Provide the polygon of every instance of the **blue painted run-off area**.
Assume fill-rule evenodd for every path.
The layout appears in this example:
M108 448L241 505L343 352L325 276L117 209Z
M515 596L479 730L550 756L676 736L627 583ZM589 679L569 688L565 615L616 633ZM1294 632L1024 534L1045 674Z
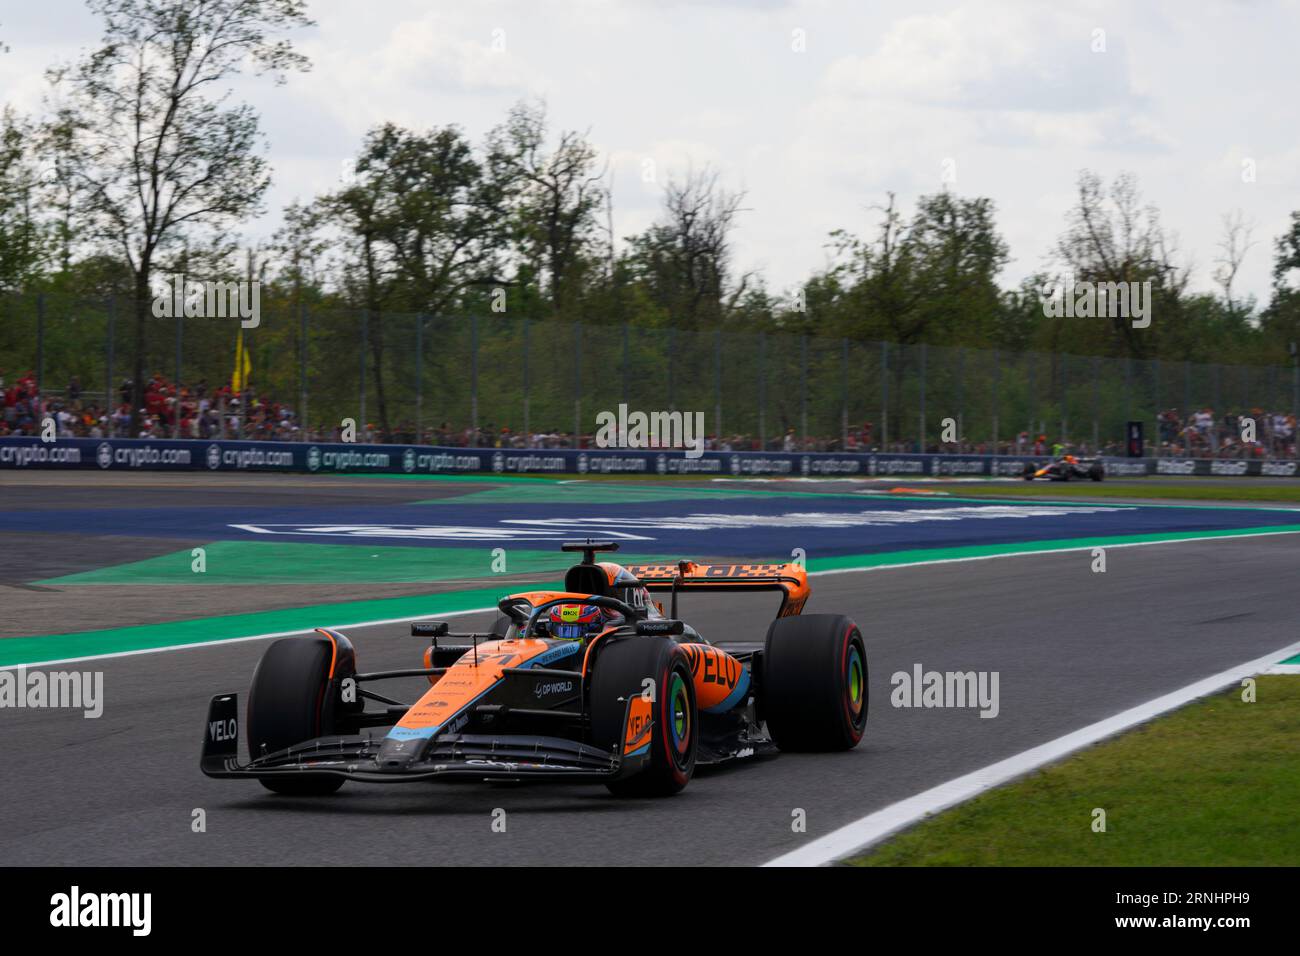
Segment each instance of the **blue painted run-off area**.
M1055 505L982 501L759 497L736 499L588 505L537 503L375 506L279 508L232 507L54 510L0 513L0 531L181 538L196 541L227 539L345 544L552 548L564 539L615 537L624 552L774 558L788 555L795 546L819 556L1089 537L1222 530L1300 524L1300 510L1277 508L1150 507L1088 502Z

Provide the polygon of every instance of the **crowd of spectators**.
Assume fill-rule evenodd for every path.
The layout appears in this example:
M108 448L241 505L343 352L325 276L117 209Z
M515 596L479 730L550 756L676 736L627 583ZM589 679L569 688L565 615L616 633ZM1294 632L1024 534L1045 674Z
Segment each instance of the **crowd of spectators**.
M1267 458L1288 459L1297 457L1297 423L1293 413L1266 410L1256 407L1243 412L1231 411L1218 418L1212 408L1204 407L1188 413L1182 413L1175 409L1167 409L1158 415L1159 445L1162 455L1189 457L1231 459Z
M0 419L0 435L42 435L45 420L53 421L57 438L237 438L290 441L303 440L304 436L291 406L262 398L252 387L236 395L228 384L212 390L204 379L190 386L178 385L156 373L143 387L142 405L134 427L132 411L133 383L125 379L108 402L87 400L78 378L74 376L60 393L42 394L33 375L28 371L6 388L4 375L0 372L0 394L3 398L3 415Z
M31 371L8 383L0 370L0 435L41 435L46 418L54 422L57 437L217 438L290 441L354 441L486 448L543 449L595 448L595 436L552 428L524 431L490 423L477 427L457 427L447 422L421 429L408 420L386 433L373 423L361 424L354 436L345 436L341 426L303 430L292 406L262 396L252 387L236 394L228 384L212 389L205 380L182 386L157 373L144 385L142 406L133 426L131 381L123 381L109 403L88 400L76 376L57 394L43 396ZM1209 407L1186 412L1169 408L1158 414L1156 439L1147 443L1148 453L1164 457L1291 459L1297 456L1297 424L1294 414L1257 408L1218 415ZM874 422L862 422L835 436L799 436L793 426L763 440L749 434L705 435L704 448L711 451L858 452L1047 455L1067 450L1077 455L1124 455L1124 442L1117 440L1094 445L1085 440L1066 443L1026 431L1003 441L927 442L923 450L916 439L881 441Z

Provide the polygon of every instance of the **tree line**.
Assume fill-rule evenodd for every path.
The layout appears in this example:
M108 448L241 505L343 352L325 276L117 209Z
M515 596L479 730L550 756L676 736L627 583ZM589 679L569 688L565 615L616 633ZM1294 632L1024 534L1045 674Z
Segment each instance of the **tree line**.
M1266 241L1240 213L1224 214L1211 294L1188 290L1188 261L1133 176L1079 171L1073 206L1043 228L1059 234L1050 263L1008 286L1009 253L992 199L938 190L905 209L895 196L867 197L878 220L870 233L835 232L826 238L831 263L793 288L778 290L736 261L736 237L756 210L712 168L679 170L665 179L658 219L638 235L614 236L611 168L584 130L554 129L544 101L519 101L480 143L451 121L412 130L381 121L366 133L338 186L282 209L283 228L250 254L237 237L264 209L272 172L256 111L229 98L235 76L252 71L275 83L312 65L293 45L294 32L312 24L305 0L88 0L104 27L101 43L75 61L51 65L49 108L27 117L6 106L0 119L0 292L114 297L126 304L135 408L151 361L165 353L169 330L151 317L152 286L177 271L198 279L259 278L264 309L330 311L366 323L366 373L375 384L385 430L392 414L384 394L407 344L387 333L386 317L417 313L435 316L503 314L518 319L729 332L765 331L889 342L1200 362L1288 365L1300 332L1300 210L1271 245L1273 283L1266 303L1241 295L1235 283L1244 257ZM1140 330L1122 316L1088 321L1044 314L1042 291L1068 273L1080 282L1151 282L1153 324ZM298 330L289 322L255 333L274 347L296 348Z

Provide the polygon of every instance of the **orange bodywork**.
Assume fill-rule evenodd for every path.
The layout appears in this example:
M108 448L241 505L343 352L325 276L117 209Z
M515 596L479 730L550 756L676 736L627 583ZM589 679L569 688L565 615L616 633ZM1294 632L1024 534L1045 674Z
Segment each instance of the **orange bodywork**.
M683 644L683 648L692 673L697 703L700 710L709 711L728 709L736 703L736 698L748 690L748 675L744 664L729 654L713 646L702 644Z
M654 564L628 565L626 570L637 578L649 591L673 590L674 582L681 591L704 590L726 591L739 590L780 590L784 595L777 617L799 615L810 594L806 570L798 564L727 564L707 565L686 561L673 564Z
M624 739L623 751L625 755L635 752L649 744L653 720L653 702L644 696L636 695L629 700L629 710Z
M406 731L419 731L439 728L469 703L493 687L500 681L505 670L523 666L554 649L544 641L529 638L481 642L474 651L467 652L445 671L414 706L409 709L396 726Z

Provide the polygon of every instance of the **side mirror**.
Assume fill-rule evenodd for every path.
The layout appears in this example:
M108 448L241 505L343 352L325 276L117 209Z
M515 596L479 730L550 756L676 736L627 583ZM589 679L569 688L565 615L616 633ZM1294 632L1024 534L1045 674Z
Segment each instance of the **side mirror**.
M680 620L641 620L636 623L636 634L644 636L669 636L680 635L684 633L684 622Z
M449 626L447 622L415 622L411 624L411 636L418 637L445 637L449 632Z

